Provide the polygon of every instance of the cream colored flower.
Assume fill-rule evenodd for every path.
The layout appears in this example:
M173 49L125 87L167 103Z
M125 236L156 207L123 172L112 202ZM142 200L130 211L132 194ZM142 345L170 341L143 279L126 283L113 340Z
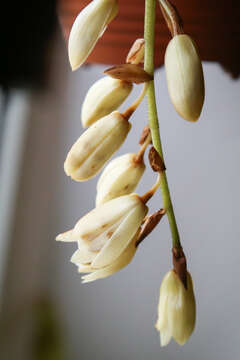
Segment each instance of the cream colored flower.
M66 174L76 181L84 181L89 179L96 175L101 169L110 157L117 151L124 141L132 125L118 112L114 112L109 115L99 120L88 128L80 137L72 147L69 152L65 161L64 166Z
M106 28L109 22L117 15L118 9L118 0L94 0L87 5L79 14L75 20L70 33L68 47L69 59L72 69L75 70L82 65L89 55L98 40L102 35Z
M144 172L145 168L144 162L142 160L138 161L136 160L137 154L133 153L129 153L116 158L109 163L104 170L97 184L97 191L96 204L97 206L103 203L112 199L120 196L129 194L133 192L137 186Z
M165 276L162 282L160 290L160 299L158 309L158 319L156 325L157 330L160 331L160 335L161 345L164 346L168 344L172 336L179 345L184 345L192 334L195 325L196 307L191 275L187 272L187 288L186 290L179 278L176 274L174 270L170 270Z
M74 254L71 261L77 265L80 272L91 272L83 277L84 282L88 282L111 275L125 266L130 262L136 251L136 243L141 224L148 211L148 208L137 194L131 194L114 199L96 208L79 220L73 229L65 233L58 236L56 240L65 241L78 241L78 249Z
M165 65L168 88L171 100L176 110L180 116L189 121L196 121L200 116L204 100L204 82L202 66L195 43L193 41L189 36L184 34L185 35L177 35L172 38L167 47L165 55Z
M82 110L81 118L83 127L87 127L101 118L109 114L118 108L124 101L128 96L133 88L132 83L111 78L106 76L102 78L93 84L88 91L83 103Z

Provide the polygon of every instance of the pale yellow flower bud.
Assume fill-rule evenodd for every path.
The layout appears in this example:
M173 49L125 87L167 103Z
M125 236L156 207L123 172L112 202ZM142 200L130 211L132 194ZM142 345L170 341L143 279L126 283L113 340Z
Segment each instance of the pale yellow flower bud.
M160 299L158 309L158 319L156 325L155 325L160 334L161 345L164 346L168 344L172 336L179 345L184 345L192 334L195 325L196 307L191 275L187 272L187 290L173 269L165 275L165 276L162 282L160 290Z
M75 20L70 33L68 47L69 59L72 69L75 70L82 65L87 58L94 47L97 41L101 36L105 30L109 22L117 15L118 9L118 4L117 0L94 0L81 11Z
M132 88L132 83L115 79L108 77L103 77L92 85L87 93L83 103L82 110L81 118L83 127L87 127L101 118L109 114L115 110L121 105L131 92Z
M106 167L98 181L97 187L97 191L96 204L97 206L103 203L112 199L120 196L129 194L133 192L138 184L144 172L145 168L143 161L137 161L137 154L126 154L122 156L118 157L110 162Z
M57 240L64 241L78 241L78 249L74 254L71 261L77 265L80 272L91 272L83 277L84 282L87 282L106 277L119 270L130 262L136 251L136 243L141 224L148 211L148 207L144 204L137 194L131 194L114 199L103 204L96 208L79 220L73 229L66 233L58 235Z
M114 112L109 115L99 120L88 128L80 137L72 147L69 152L65 161L64 166L66 174L76 181L84 181L89 179L96 175L101 169L110 157L117 151L124 141L132 125L118 112Z
M136 64L137 65L141 63L144 63L144 56L145 40L143 39L137 39L133 44L128 54L126 59L126 63Z
M165 55L165 65L168 89L171 100L176 110L180 116L189 121L196 121L200 116L204 100L204 82L202 66L195 43L193 41L189 36L184 34L185 35L177 35L172 38L167 47Z

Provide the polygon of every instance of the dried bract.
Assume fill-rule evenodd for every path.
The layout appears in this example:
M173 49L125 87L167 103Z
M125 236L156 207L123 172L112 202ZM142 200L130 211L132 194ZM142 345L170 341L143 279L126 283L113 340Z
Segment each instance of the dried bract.
M124 64L120 65L117 65L108 69L104 71L104 73L114 78L127 81L132 82L137 84L147 82L153 80L153 76L146 72L145 70L138 66L133 64Z
M158 224L163 216L164 216L166 212L164 209L160 209L151 215L146 218L144 222L138 237L137 243L136 245L138 246L154 229Z
M149 156L149 162L151 167L153 171L158 172L162 172L166 170L165 164L164 163L161 157L154 147L150 147L152 148L149 150L148 158Z
M195 43L193 41L188 35L177 35L170 41L167 47L165 55L165 64L168 89L171 100L176 110L180 116L189 121L196 121L200 116L204 100L204 82L202 66Z
M81 118L83 127L89 126L101 118L109 114L118 108L124 101L130 93L133 87L131 83L124 81L107 77L103 77L92 85L87 93L83 103L82 110Z

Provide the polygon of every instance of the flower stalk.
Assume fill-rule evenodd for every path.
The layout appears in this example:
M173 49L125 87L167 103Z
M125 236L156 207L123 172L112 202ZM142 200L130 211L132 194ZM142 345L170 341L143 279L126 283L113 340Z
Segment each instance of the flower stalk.
M138 107L141 103L145 96L147 92L149 82L145 82L144 85L144 86L139 96L129 108L123 113L122 114L124 117L125 118L128 120Z
M183 33L182 22L182 21L178 13L176 8L167 0L159 0L160 7L165 20L173 38L175 36Z
M146 150L148 146L151 142L152 141L151 136L151 134L149 133L146 139L142 145L141 146L138 152L135 157L134 162L137 163L141 163L143 160L144 155Z
M155 30L154 32L155 24L155 16L156 0L145 0L145 22L144 29L145 49L145 53L144 68L151 76L154 72L154 46ZM151 131L153 145L161 157L164 163L163 151L162 148L158 118L155 95L154 79L148 83L147 95L148 103L149 126ZM163 206L167 214L168 219L172 237L172 246L176 249L181 249L181 245L179 233L176 221L173 207L170 194L166 173L167 172L163 171L160 178L160 187L162 195L163 201Z

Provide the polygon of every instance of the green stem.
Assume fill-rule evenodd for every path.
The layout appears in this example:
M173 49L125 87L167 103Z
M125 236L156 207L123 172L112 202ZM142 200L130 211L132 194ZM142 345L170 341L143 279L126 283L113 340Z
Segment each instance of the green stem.
M145 51L144 70L153 75L154 73L154 49L155 27L155 14L156 0L145 0L145 22L144 29L145 47ZM160 133L156 104L155 93L154 81L150 81L147 92L148 104L149 125L151 130L153 145L160 155L164 162ZM173 247L180 248L181 246L180 239L175 217L172 203L168 184L167 177L165 172L163 172L161 178L161 184L160 188L162 193L163 203L164 209L166 210L171 231L172 237L172 243Z

